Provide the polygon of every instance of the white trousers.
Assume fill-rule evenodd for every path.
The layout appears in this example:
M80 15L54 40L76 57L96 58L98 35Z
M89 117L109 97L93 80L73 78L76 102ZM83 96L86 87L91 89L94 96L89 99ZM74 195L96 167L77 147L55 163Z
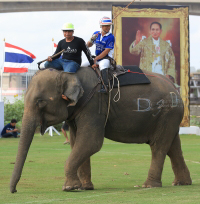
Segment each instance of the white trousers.
M106 68L109 68L110 66L110 61L108 59L104 59L96 63L100 66L99 67L100 71ZM88 67L90 65L88 61L87 62L83 62L81 65L81 66L86 67Z

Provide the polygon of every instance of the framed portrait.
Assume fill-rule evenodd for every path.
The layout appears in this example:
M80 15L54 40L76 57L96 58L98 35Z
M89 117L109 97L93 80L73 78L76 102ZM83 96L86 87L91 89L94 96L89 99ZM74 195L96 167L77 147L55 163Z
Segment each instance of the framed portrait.
M122 6L112 6L112 12L114 20L114 27L113 32L116 40L115 45L115 52L114 52L116 63L123 66L130 65L137 65L143 70L151 71L157 73L165 75L170 79L171 79L179 92L182 98L184 105L184 115L181 126L190 126L189 117L189 84L188 86L189 78L189 38L188 34L189 26L188 22L189 12L189 8L185 6L139 6L132 6L125 10Z

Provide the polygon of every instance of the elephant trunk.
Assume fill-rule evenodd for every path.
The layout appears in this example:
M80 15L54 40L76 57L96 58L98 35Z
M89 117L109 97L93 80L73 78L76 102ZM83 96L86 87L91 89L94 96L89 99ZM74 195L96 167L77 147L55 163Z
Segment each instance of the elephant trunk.
M13 193L17 192L16 187L17 184L20 179L23 167L28 153L28 151L32 141L36 127L36 124L34 116L30 114L24 114L22 121L22 128L20 138L16 160L13 173L12 172L12 177L10 183L10 192Z

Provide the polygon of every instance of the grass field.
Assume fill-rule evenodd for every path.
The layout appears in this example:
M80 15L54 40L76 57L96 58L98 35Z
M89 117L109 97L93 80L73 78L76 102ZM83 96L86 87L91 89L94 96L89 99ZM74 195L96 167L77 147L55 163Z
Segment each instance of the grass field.
M174 177L168 156L165 161L164 170L162 176L163 188L157 188L145 189L141 187L147 176L151 158L150 149L148 145L144 144L140 145L136 144L124 144L118 143L105 139L103 147L100 152L92 156L92 180L95 187L94 191L84 191L62 192L62 186L64 183L64 163L70 152L70 145L63 145L64 140L64 136L57 136L51 137L48 135L41 136L36 134L32 143L23 171L21 179L17 186L18 193L10 194L9 187L10 179L14 166L19 139L12 138L8 139L0 139L0 204L5 203L20 204L24 203L28 204L47 203L68 203L79 204L83 203L102 204L135 203L136 204L179 203L200 203L200 137L193 135L182 135L181 138L184 157L189 168L193 182L192 186L171 186Z

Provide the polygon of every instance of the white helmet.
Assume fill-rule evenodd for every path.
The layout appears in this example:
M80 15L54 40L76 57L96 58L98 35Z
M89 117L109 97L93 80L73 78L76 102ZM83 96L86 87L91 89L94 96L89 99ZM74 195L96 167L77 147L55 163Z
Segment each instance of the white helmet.
M102 18L101 18L99 22L100 26L105 25L112 25L113 24L111 19L108 17L104 17Z
M64 25L63 23L62 29L63 31L68 30L74 30L74 25L71 23L65 23Z

